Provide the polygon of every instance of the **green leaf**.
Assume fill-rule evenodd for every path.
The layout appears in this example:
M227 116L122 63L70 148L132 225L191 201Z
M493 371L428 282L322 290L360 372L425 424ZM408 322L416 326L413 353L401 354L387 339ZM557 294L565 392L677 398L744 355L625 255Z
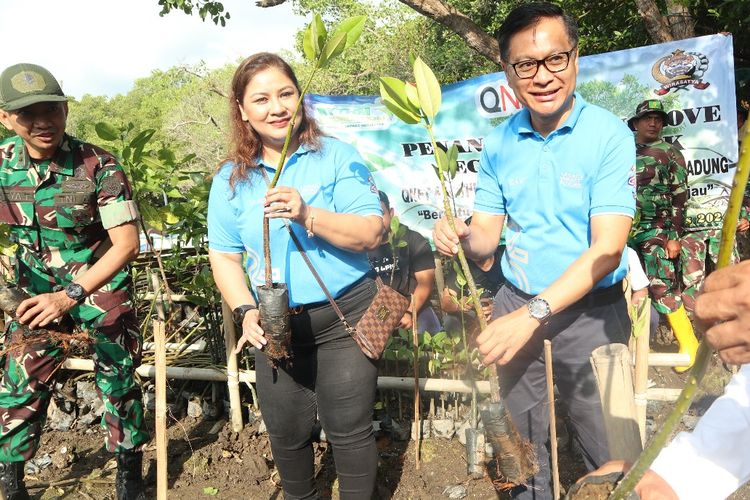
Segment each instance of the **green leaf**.
M346 45L346 33L337 33L328 40L323 50L318 64L320 68L326 67L332 59L342 53Z
M317 57L316 50L316 45L314 29L314 20L308 26L304 33L303 38L303 51L305 56L307 60L311 61L315 61Z
M160 232L162 232L164 228L164 222L158 209L152 205L148 203L140 203L139 206L139 211L143 220L147 227L153 228Z
M218 495L219 490L217 488L208 486L210 487L204 487L203 490L204 495L214 496Z
M407 98L408 103L418 110L420 107L419 98L417 89L416 84L409 82L405 84L405 90Z
M438 165L437 165L439 170L445 173L448 173L449 166L448 161L448 157L443 149L438 146L434 151L434 155Z
M336 29L335 33L346 33L346 46L348 47L356 43L364 28L367 18L366 16L353 16L342 21Z
M107 123L100 122L95 125L95 130L98 136L102 139L108 141L114 141L119 139L119 131L113 126Z
M313 40L315 44L315 49L316 55L321 54L327 38L327 31L323 22L322 18L320 14L316 13L312 22L313 28Z
M380 93L383 104L395 115L407 124L418 124L421 120L418 111L409 103L406 94L405 83L398 79L390 77L380 77Z
M399 216L394 216L391 218L390 225L390 230L392 234L397 234L400 228L400 221L398 217Z
M152 137L155 134L156 130L152 129L148 129L150 130L145 130L138 134L130 143L131 148L135 148L142 149L148 142Z
M143 157L142 160L143 163L157 170L162 170L163 166L162 162L151 157Z
M457 147L454 143L448 150L447 154L448 170L451 179L455 178L457 171L457 165L458 151Z
M420 107L427 118L433 121L438 112L441 104L441 89L438 81L431 69L418 57L414 64L414 73L417 89L419 96Z

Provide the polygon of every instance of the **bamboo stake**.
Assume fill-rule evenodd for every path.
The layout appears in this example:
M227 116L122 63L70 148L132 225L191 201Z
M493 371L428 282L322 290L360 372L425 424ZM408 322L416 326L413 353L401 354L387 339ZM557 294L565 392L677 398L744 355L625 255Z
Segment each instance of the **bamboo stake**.
M560 499L560 484L558 464L558 450L557 445L556 422L553 375L552 362L552 352L551 343L548 339L544 339L544 353L549 410L550 440L550 449L553 484L553 496L554 500Z
M154 319L153 324L156 360L156 371L155 390L156 400L155 423L157 464L157 500L166 500L168 487L167 466L167 450L166 417L167 408L166 401L166 354L164 346L165 340L165 329L164 322Z
M415 464L416 470L420 470L420 450L422 429L421 429L420 406L419 375L419 348L417 324L417 312L415 309L415 302L412 294L411 300L412 328L413 335L414 367L414 417L416 437L415 440Z
M640 331L634 331L633 335L635 339L635 359L634 382L634 399L636 411L636 416L640 434L642 447L646 444L647 389L648 381L649 355L650 346L649 343L649 322L642 318L641 320L637 319L634 324ZM649 298L645 298L640 308L635 308L635 317L640 319L642 314L649 315L651 306Z
M237 433L241 431L243 426L241 403L239 385L239 377L237 356L233 352L236 345L236 333L231 311L228 304L222 298L222 309L227 365L227 383L229 396L232 430Z
M600 396L603 418L610 455L612 459L631 461L635 460L642 451L634 404L631 357L626 345L616 343L601 346L593 350L590 357Z
M690 359L688 353L661 353L649 352L647 355L647 362L648 366L666 366L664 367L683 366L689 364Z

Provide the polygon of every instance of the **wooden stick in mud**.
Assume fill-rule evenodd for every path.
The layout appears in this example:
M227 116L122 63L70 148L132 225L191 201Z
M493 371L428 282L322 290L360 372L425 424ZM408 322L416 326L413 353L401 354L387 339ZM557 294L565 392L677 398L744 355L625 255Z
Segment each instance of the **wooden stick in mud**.
M242 430L243 424L240 391L239 386L239 372L237 356L233 351L236 345L237 334L232 317L232 312L227 303L222 298L222 310L227 366L227 382L230 406L232 431L239 433Z
M166 400L166 362L165 339L165 325L163 321L153 320L155 351L155 364L156 368L155 389L156 406L155 411L155 422L157 469L157 500L166 500L168 487L167 466L167 449L166 416L167 407Z
M412 316L413 345L414 355L414 400L415 456L415 464L416 470L420 470L420 449L422 429L421 430L420 403L419 370L419 352L417 316L417 312L415 309L415 302L412 294L410 309Z
M638 426L640 434L642 447L646 445L646 429L648 378L649 363L648 362L650 346L649 337L649 322L643 321L638 324L642 331L637 332L633 332L635 336L634 391L634 401ZM646 298L644 306L646 311L650 311L650 299Z
M560 499L560 484L558 464L557 433L556 435L556 420L553 375L551 342L545 338L544 343L544 354L546 374L547 391L549 408L550 442L550 450L553 485L553 499L556 500Z

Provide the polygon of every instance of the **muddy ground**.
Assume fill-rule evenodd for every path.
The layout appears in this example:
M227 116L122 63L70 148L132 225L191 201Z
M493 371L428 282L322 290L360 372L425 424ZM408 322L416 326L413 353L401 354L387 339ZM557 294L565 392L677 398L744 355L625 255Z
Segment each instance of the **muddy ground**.
M246 425L241 433L233 433L226 421L182 416L170 423L168 431L169 479L169 498L194 500L202 498L243 499L283 498L266 434L259 431L260 419ZM493 484L493 462L488 465L489 474L480 480L467 477L465 450L457 439L428 438L421 441L419 467L415 458L416 445L414 440L401 441L384 432L378 432L379 463L376 499L426 499L449 498L488 499L507 498L505 494L497 492ZM52 463L27 476L27 484L34 499L71 498L109 499L114 497L114 458L102 448L103 431L95 424L62 432L50 430L45 431L37 458L48 455ZM720 392L731 374L715 359L706 379L705 390L699 394L685 422L685 428L690 428ZM584 472L581 461L569 444L570 440L565 431L564 419L559 423L560 471L563 491ZM316 443L317 482L323 498L338 498L332 455L326 442ZM155 449L152 443L145 452L144 471L150 498L155 496ZM658 387L677 387L683 378L664 368L652 368L651 379ZM653 429L669 410L671 404L649 403L649 417L654 421L648 428ZM745 488L731 498L750 499L750 489ZM412 403L403 395L402 404L408 406ZM410 415L410 407L402 413ZM152 414L148 425L154 424Z

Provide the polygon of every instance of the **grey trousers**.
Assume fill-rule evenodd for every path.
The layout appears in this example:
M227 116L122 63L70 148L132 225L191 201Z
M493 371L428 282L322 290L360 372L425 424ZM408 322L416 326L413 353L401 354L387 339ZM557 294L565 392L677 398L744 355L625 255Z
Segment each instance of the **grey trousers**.
M554 378L561 400L567 404L570 419L587 468L593 470L608 460L609 455L599 395L589 357L594 348L611 343L627 343L631 327L621 283L607 289L594 291L563 311L552 316L545 325L540 326L529 341L507 365L498 367L502 394L521 435L533 444L540 468L539 473L528 480L527 485L514 488L511 493L514 499L552 499L552 493L549 457L549 423L543 345L544 338L552 342ZM504 284L495 297L493 319L524 306L531 296L508 284Z

